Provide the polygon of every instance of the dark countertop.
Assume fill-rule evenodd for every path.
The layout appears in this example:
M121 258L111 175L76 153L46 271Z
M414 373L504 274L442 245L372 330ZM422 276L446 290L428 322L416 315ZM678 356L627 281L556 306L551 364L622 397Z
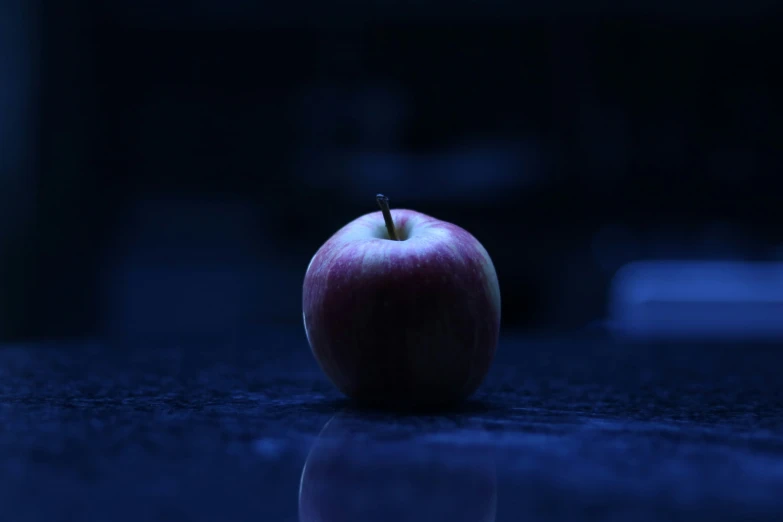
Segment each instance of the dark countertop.
M567 340L504 338L490 376L476 397L457 410L429 415L399 415L358 410L340 396L321 375L300 332L274 332L241 341L98 343L48 343L0 348L0 521L39 521L344 521L697 520L783 520L783 349L778 346L623 344L596 337Z

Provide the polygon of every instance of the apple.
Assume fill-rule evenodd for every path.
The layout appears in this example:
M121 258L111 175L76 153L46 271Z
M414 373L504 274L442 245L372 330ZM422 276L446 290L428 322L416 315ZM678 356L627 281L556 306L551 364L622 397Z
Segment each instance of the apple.
M488 371L496 350L500 325L500 292L495 268L485 248L467 231L455 225L412 210L402 209L390 210L387 198L379 194L377 199L382 210L361 216L337 231L314 255L307 268L303 286L303 318L306 335L313 354L327 377L348 397L371 405L401 407L432 407L456 403L469 396L478 388Z

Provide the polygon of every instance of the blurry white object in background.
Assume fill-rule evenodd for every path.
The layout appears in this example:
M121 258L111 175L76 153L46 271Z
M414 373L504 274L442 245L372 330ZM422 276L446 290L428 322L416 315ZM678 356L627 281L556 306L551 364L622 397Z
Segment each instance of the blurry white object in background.
M740 340L768 340L783 339L783 263L720 262L716 261L640 261L626 265L618 271L612 282L609 298L609 325L614 332L627 337L642 339Z

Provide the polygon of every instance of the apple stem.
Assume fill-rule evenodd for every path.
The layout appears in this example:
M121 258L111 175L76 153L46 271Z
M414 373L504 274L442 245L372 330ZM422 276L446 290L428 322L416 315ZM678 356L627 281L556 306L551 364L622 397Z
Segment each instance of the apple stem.
M388 232L390 239L398 241L400 240L393 222L390 210L389 203L389 198L381 194L377 194L376 199L381 209Z

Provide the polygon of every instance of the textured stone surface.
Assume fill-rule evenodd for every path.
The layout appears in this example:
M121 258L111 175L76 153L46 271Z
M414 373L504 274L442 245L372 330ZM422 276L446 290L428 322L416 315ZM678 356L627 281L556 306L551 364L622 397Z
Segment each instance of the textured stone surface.
M715 520L776 520L783 512L783 386L779 377L783 352L776 346L622 346L605 340L533 341L504 338L490 376L475 398L456 411L416 416L357 410L334 390L315 366L302 334L271 333L251 341L139 342L121 348L92 344L0 346L0 519L11 521L215 521L241 521L349 520L691 520L703 517Z

